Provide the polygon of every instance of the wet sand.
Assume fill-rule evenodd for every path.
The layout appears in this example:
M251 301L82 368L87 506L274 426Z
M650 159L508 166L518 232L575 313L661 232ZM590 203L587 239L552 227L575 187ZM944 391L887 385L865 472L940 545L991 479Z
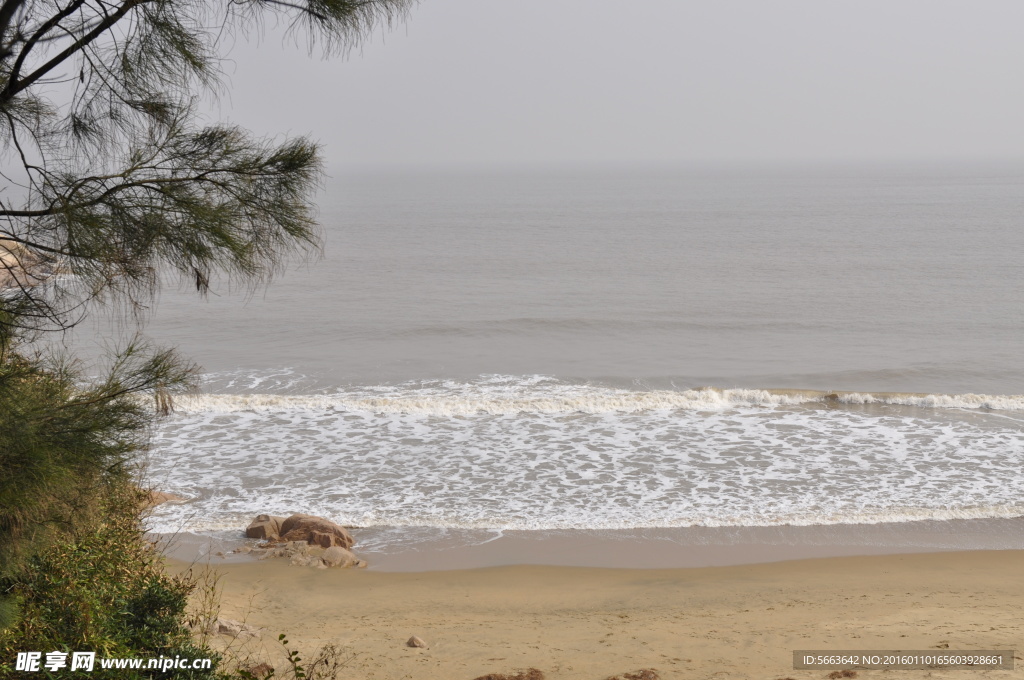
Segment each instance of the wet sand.
M575 566L619 568L660 568L726 566L810 558L973 550L1001 550L1024 549L1024 518L977 519L848 525L737 527L690 527L612 530L513 531L405 528L352 528L357 543L355 551L370 562L370 571L427 571L522 565ZM186 533L164 537L164 554L186 563L212 555L214 562L237 562L251 559L230 552L247 544L240 530L213 537Z
M283 632L308 660L315 648L331 642L343 648L348 661L338 678L470 680L484 674L535 666L549 679L601 680L615 674L653 667L665 680L705 678L824 678L828 670L792 670L792 650L1024 649L1024 551L1002 550L826 558L737 566L677 569L626 569L543 566L509 566L462 570L387 573L362 570L317 570L268 561L216 565L222 590L221 615L263 629L260 640L218 639L240 654L266 659L279 668L282 659L276 635ZM860 678L1024 678L1020 659L1015 671L942 670L860 671ZM411 649L404 644L414 634L427 641L428 649ZM172 570L187 566L172 560Z

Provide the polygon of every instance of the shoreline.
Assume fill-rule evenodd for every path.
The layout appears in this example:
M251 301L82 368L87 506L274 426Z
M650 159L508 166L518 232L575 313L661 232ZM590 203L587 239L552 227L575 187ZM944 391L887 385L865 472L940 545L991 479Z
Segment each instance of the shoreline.
M698 678L822 678L827 672L792 669L792 650L958 650L1011 649L1020 646L1024 629L1019 613L1024 607L1024 591L1018 586L1024 563L1023 550L975 551L807 559L751 565L662 569L628 569L522 565L444 571L398 572L304 569L273 560L213 565L222 591L220 615L262 630L261 638L215 641L248 657L278 664L284 659L275 638L282 632L307 659L322 644L339 644L349 661L339 678L372 678L376 680L471 680L487 673L508 673L518 668L538 667L548 680L603 680L613 675L654 667L663 680ZM890 677L976 678L1021 676L1019 670L991 675L972 670L904 671ZM404 642L415 634L429 645L424 649L410 649ZM169 571L183 571L191 566L170 560Z
M848 525L744 527L689 527L650 529L513 531L446 529L418 527L375 527L350 530L357 542L352 551L370 563L369 571L392 572L425 572L522 565L653 569L733 566L816 558L987 550L1024 550L1024 518L1001 518ZM206 534L153 535L163 542L166 556L181 562L233 563L254 561L250 556L229 552L255 542L244 538L242 531Z

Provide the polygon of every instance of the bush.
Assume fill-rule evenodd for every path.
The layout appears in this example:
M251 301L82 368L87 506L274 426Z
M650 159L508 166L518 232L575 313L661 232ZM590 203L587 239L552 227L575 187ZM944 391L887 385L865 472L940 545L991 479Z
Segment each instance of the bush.
M14 669L17 651L96 651L97 658L152 657L212 658L213 671L174 670L173 678L212 677L220 660L215 653L194 643L186 618L186 607L195 583L184 577L170 577L164 572L161 555L143 540L138 521L140 502L144 496L124 479L110 482L103 497L102 519L91 534L69 543L54 546L31 558L26 566L16 577L9 577L0 582L1 589L16 596L20 608L17 624L0 633L0 678L47 677L48 673L20 673ZM98 663L89 677L126 679L170 677L156 670L101 670Z
M190 388L196 369L167 351L153 351L136 343L117 355L105 379L89 383L72 363L14 352L14 344L0 332L0 679L84 677L69 667L72 652L96 652L96 661L89 677L134 680L146 678L256 678L247 669L223 670L238 665L236 659L223 664L220 655L191 633L212 613L200 611L189 620L189 598L199 583L190 575L171 577L165 573L162 556L143 538L142 509L150 496L133 485L132 473L160 411L167 412L172 393ZM289 651L289 667L281 675L269 669L258 677L333 679L346 661L338 649L326 648L304 669L297 652ZM210 670L103 668L100 659L211 659ZM19 671L16 666L18 652L51 652L66 652L68 665L60 670ZM156 397L156 408L144 398Z
M123 498L111 496L108 489L124 487L134 460L146 447L149 430L159 414L142 396L161 395L189 388L196 369L168 351L155 351L135 343L116 356L105 380L87 382L73 363L14 351L12 343L0 336L0 579L17 577L35 557L53 546L85 545L112 513L122 513ZM16 611L6 592L0 590L0 630L15 624ZM123 511L125 521L137 521L138 508Z

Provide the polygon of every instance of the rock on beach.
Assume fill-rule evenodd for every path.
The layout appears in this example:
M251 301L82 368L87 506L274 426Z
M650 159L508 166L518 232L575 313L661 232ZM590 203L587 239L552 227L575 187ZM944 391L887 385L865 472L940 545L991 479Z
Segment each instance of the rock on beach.
M303 541L310 544L314 544L326 549L336 546L347 549L354 545L354 540L345 528L333 522L322 517L295 513L282 522L280 529L280 541Z
M353 553L346 549L339 546L334 546L325 550L321 558L326 565L330 567L346 567L356 565L359 561Z
M277 516L273 516L265 514L261 514L254 519L247 528L245 534L247 538L259 539L270 541L277 541L280 539L281 527L286 518Z
M354 540L345 528L323 517L304 514L294 514L286 518L262 513L250 523L245 532L246 537L266 541L268 546L247 551L263 559L274 557L288 557L291 564L301 566L314 566L319 568L338 567L343 568L352 566L365 567L367 562L357 558L349 549L354 545Z

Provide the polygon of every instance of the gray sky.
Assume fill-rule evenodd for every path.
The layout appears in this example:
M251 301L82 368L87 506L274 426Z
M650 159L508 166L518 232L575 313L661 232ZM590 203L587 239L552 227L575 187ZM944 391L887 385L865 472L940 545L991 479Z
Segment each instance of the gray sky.
M1024 158L1024 3L1019 0L958 1L938 0L637 0L422 0L402 26L376 36L347 59L322 60L271 32L259 43L234 47L230 98L222 102L219 115L262 133L308 133L323 142L331 165L483 163L882 159Z

